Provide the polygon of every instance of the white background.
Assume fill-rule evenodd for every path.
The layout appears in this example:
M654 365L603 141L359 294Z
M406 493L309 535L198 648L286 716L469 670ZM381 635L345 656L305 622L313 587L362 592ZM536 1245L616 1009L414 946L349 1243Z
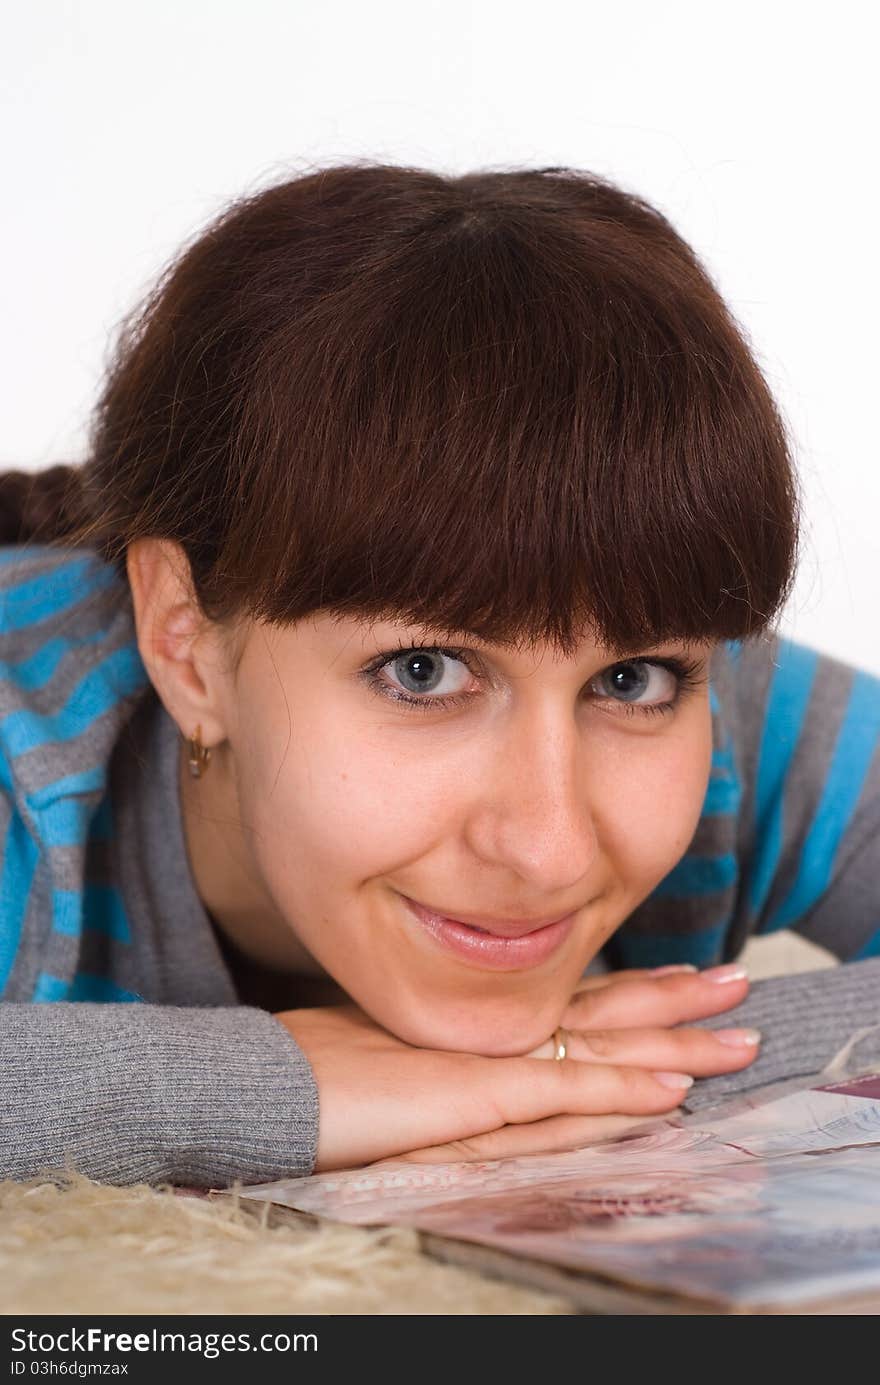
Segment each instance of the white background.
M232 197L313 167L353 158L413 163L451 173L483 167L571 164L611 177L655 203L694 246L744 329L793 434L806 505L798 584L781 623L785 633L880 675L876 514L880 500L875 412L877 390L876 53L863 28L873 12L868 4L847 0L832 7L742 0L735 6L683 0L564 3L511 0L373 0L369 3L284 3L280 0L35 0L8 11L0 62L0 134L5 193L0 221L0 367L3 389L0 465L35 468L83 456L86 427L113 328L177 249Z

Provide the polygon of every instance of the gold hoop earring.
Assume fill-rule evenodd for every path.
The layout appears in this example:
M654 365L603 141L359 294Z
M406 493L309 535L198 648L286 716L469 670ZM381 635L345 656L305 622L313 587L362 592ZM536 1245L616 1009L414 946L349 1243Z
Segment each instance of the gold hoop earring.
M193 736L187 738L189 770L193 778L200 778L210 762L211 749L203 746L200 739L201 729L200 723L196 728Z

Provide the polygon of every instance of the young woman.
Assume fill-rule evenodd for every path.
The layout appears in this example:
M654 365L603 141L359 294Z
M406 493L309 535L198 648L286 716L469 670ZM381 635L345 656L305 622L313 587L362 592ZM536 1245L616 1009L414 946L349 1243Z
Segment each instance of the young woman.
M875 1016L876 962L749 989L737 957L750 934L789 925L851 960L877 951L880 848L880 681L776 636L771 627L792 586L797 545L797 490L785 428L741 333L692 251L647 202L585 172L553 168L450 177L412 168L355 164L304 175L234 204L183 252L123 332L98 405L86 463L0 482L0 1096L0 1177L68 1161L96 1178L208 1185L259 1180L388 1158L492 1157L574 1144L719 1090L820 1067L854 1028ZM753 1021L770 1019L761 1058Z

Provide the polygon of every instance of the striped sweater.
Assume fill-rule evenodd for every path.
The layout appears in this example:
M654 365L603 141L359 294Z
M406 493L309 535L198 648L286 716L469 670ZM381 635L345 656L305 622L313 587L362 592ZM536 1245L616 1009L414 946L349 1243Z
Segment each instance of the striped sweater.
M203 1186L267 1180L311 1171L317 1142L318 1094L306 1056L267 1011L241 1003L234 973L195 888L186 852L177 781L179 732L154 691L138 652L129 587L91 551L31 546L0 548L0 1135L0 1176L26 1177L42 1164L71 1162L91 1176L121 1183L147 1178ZM700 821L686 854L606 946L612 967L687 961L703 966L735 957L751 935L792 927L857 967L757 984L745 1004L707 1024L758 1023L767 1036L760 1060L745 1073L695 1084L693 1106L739 1087L818 1069L854 1028L880 1021L876 992L880 959L880 679L791 641L770 637L718 645L711 668L713 762Z

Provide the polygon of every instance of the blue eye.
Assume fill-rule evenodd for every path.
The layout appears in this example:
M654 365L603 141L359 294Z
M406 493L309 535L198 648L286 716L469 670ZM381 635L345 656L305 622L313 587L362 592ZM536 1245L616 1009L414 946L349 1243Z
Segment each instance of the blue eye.
M372 690L395 701L427 710L447 709L464 701L473 694L460 695L456 690L446 694L431 696L449 673L448 660L462 664L471 673L470 666L463 657L465 651L432 647L403 647L396 652L386 652L371 662L363 672ZM379 674L388 667L403 687L388 682Z
M430 712L445 711L461 705L479 694L455 689L448 693L435 693L450 673L449 662L463 665L473 677L476 673L470 661L477 658L465 649L434 646L415 647L402 645L395 650L385 651L370 662L360 673L373 693L400 704ZM597 700L629 716L672 712L686 694L707 680L701 663L673 657L621 661L604 670L591 681L590 687L606 682L606 691ZM659 681L660 691L655 689L653 702L641 701L645 694ZM398 681L389 683L386 671Z
M435 692L448 672L446 662L451 656L435 649L408 652L399 656L392 661L393 674L401 681L405 690L411 693Z
M611 689L610 698L615 701L621 699L625 710L636 710L651 713L671 710L675 706L679 693L679 680L669 664L645 660L635 660L616 664L596 677L594 684L606 680L606 686ZM655 690L654 697L663 697L664 683L667 695L666 700L641 703L638 701L659 681L661 691L659 695Z

